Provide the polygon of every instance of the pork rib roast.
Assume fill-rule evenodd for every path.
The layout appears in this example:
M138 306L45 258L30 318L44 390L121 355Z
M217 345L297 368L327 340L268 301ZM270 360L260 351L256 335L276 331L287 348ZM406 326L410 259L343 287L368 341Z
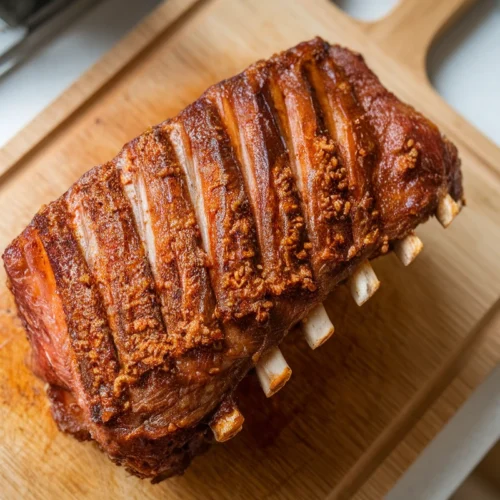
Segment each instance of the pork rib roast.
M91 169L59 199L42 208L22 234L13 241L3 255L11 289L30 342L32 370L46 382L53 415L60 429L82 440L93 439L110 458L139 477L159 480L182 472L215 436L220 442L236 434L244 420L231 397L238 383L256 364L266 392L271 395L291 374L277 347L291 327L303 319L314 317L312 330L328 320L318 307L331 290L361 268L355 286L369 289L371 269L367 260L395 249L408 259L415 244L414 228L434 214L446 226L463 202L461 171L456 148L442 135L434 124L386 90L359 55L318 38L253 65L239 75L215 85L173 119L165 121L128 143L113 161Z

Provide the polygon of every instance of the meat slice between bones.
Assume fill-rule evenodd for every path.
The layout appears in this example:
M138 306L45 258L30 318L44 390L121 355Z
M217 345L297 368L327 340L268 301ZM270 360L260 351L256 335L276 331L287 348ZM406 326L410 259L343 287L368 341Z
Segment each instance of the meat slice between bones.
M235 77L215 85L177 116L151 129L125 146L115 159L86 173L66 194L43 209L5 251L4 261L12 291L32 347L32 369L48 383L53 416L61 429L80 439L93 438L112 460L139 476L160 480L183 471L193 457L204 450L212 435L222 443L240 432L245 420L232 397L236 386L253 366L266 397L272 396L286 384L292 373L278 345L293 326L299 323L311 349L321 346L335 331L322 302L337 285L345 282L357 304L363 305L381 285L369 260L393 250L405 266L411 263L424 247L413 229L433 215L447 228L464 203L457 149L439 133L437 127L386 90L357 53L316 39L257 63Z

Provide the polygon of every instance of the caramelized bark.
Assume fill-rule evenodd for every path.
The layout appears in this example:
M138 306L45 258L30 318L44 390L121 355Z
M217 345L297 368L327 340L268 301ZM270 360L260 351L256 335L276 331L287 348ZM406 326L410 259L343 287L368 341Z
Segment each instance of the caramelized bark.
M306 49L310 57L304 58L299 48L287 52L283 58L276 58L273 70L273 95L286 136L287 143L294 156L293 166L302 198L312 252L314 271L322 287L321 293L325 294L333 276L338 275L345 269L353 241L349 213L347 209L349 182L346 169L341 162L338 147L327 126L327 118L314 88L305 76L305 66L307 61L313 61L314 46Z
M441 136L437 127L410 106L400 101L391 93L384 88L378 79L366 65L361 56L339 46L331 46L330 51L331 56L344 71L352 86L353 90L365 113L366 118L372 126L378 144L379 158L372 177L374 191L379 202L383 231L389 240L400 238L435 213L439 199L449 192L456 201L462 201L462 194L460 166L455 147Z
M73 375L71 371L71 358L66 319L53 272L48 258L37 231L31 224L11 244L6 250L3 257L8 277L8 285L15 298L19 314L27 333L32 348L31 357L31 367L36 375L50 383L69 389L73 384Z
M35 217L34 223L53 272L58 295L62 304L75 366L75 373L81 378L83 389L80 400L87 399L92 408L91 413L94 420L106 422L119 411L119 402L113 389L119 368L114 344L108 325L106 314L100 296L76 239L64 199L60 199L50 205Z
M206 240L208 257L212 268L212 281L217 299L218 314L226 321L232 319L238 320L250 314L254 314L258 323L267 321L272 303L265 298L266 288L258 263L258 249L254 222L240 169L227 133L221 122L219 114L210 101L202 98L182 112L179 119L187 134L192 158L190 175L196 184L196 190L202 199L206 220L207 235Z
M118 173L113 162L94 169L86 174L68 193L67 197L70 208L74 213L81 244L86 250L86 254L93 280L97 283L107 309L108 319L120 361L123 366L121 375L115 382L116 390L136 380L142 374L153 368L161 366L167 369L165 358L173 348L173 344L166 334L157 297L155 292L154 281L134 221L131 208L123 192Z
M135 218L143 221L142 240L146 247L155 280L157 293L160 299L168 337L175 349L173 353L179 354L197 346L208 345L223 338L222 332L214 315L215 301L206 265L206 256L201 246L200 235L194 211L190 202L185 177L169 137L169 125L165 123L127 145L118 160L124 185L131 185L137 197L139 215Z
M274 107L267 84L268 75L266 69L257 66L248 71L245 75L220 86L214 94L225 124L243 170L255 220L260 247L265 281L271 293L276 296L300 290L312 292L316 289L310 265L310 255L304 219L294 177L291 169L289 153L280 131Z
M351 222L353 245L349 250L348 257L352 258L360 253L365 253L376 244L380 235L378 224L378 213L371 180L377 157L376 143L371 126L366 119L362 108L357 101L345 74L328 55L328 45L324 44L321 51L316 57L316 64L308 63L305 68L312 86L321 103L329 132L338 148L340 160L347 173L349 192L347 199L333 205L336 210L342 212Z
M4 260L11 288L32 347L33 371L50 384L48 393L58 427L82 440L91 437L115 461L136 475L158 481L182 472L207 445L209 424L230 404L235 387L269 347L276 346L291 328L356 267L361 260L378 256L434 213L439 202L448 192L458 204L463 201L460 166L456 148L426 119L385 90L360 56L316 38L252 66L240 75L214 86L176 118L157 126L128 144L114 161L88 172L61 198L42 210L5 252Z

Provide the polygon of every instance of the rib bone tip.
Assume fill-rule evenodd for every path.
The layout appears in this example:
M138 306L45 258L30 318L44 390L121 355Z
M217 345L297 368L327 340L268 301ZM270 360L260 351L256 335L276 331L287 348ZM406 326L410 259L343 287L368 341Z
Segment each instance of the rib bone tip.
M231 439L241 431L244 421L244 417L236 406L234 406L229 412L215 418L213 422L210 425L216 440L219 442L224 442Z
M361 306L373 296L380 286L380 282L377 277L369 261L366 260L361 263L348 280L348 284L353 297L358 306Z
M319 304L314 307L308 315L302 322L302 329L306 340L308 344L313 350L317 348L327 341L334 333L334 326L330 320L323 304Z
M256 368L257 375L261 386L266 396L267 397L271 397L281 389L291 377L292 371L282 354L280 349L276 346L271 348L263 354Z
M413 234L410 234L401 240L394 242L394 251L397 256L404 266L408 266L413 262L423 249L423 244L419 237Z
M461 204L454 201L450 194L447 194L446 196L440 199L438 206L436 215L438 220L444 228L447 228L458 214L461 208Z

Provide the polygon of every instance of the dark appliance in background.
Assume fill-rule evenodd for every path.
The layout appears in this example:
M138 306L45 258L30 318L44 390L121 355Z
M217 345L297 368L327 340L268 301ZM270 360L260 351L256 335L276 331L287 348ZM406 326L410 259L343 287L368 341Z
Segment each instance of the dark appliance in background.
M52 37L80 15L101 0L0 0L0 78L27 57L44 43L48 39Z

